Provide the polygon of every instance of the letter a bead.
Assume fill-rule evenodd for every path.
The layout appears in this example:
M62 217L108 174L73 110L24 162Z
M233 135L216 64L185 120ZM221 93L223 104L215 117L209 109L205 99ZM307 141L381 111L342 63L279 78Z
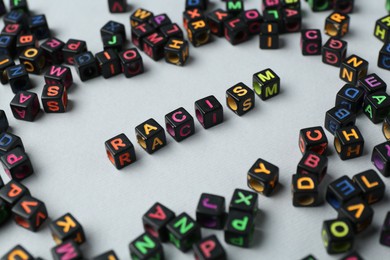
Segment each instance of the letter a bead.
M174 212L169 209L160 203L157 202L143 215L142 220L145 232L158 239L162 242L168 242L169 238L167 227L167 224L176 217Z
M152 118L137 126L135 129L137 140L141 147L150 154L151 154L158 150L166 145L166 138L164 130L155 120Z
M127 137L126 135L122 133L112 138L105 142L106 152L109 159L112 163L117 169L121 169L135 162L136 160L136 156L133 144L131 142Z

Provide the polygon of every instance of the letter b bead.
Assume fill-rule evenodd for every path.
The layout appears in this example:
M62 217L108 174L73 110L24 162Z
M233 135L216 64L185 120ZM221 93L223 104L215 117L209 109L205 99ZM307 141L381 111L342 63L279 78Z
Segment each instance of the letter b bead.
M226 91L226 98L227 106L235 113L240 116L243 115L249 111L254 108L255 104L254 91L253 91L243 83L241 82L240 82Z
M164 130L155 120L152 118L137 126L135 129L137 140L141 147L145 150L150 154L151 154L158 150L166 145L166 138Z
M136 160L136 156L133 144L131 142L124 133L114 137L105 142L106 150L108 158L117 169L121 169L135 162Z
M165 120L167 132L178 142L179 142L189 137L195 133L194 118L182 107L179 108L171 112L165 116Z
M224 117L223 116L223 108L220 102L212 95L207 97L206 97L195 102L195 108L196 116L201 125L206 129L210 128L219 124L223 122Z

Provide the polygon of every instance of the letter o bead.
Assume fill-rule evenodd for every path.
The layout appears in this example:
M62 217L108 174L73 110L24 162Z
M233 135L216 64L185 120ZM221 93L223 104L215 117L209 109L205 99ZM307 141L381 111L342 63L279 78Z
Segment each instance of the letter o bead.
M322 233L321 233L324 246L329 254L345 253L351 250L353 246L354 240L353 228L349 222L345 219L335 219L331 220L323 221Z
M136 160L136 156L133 144L131 142L127 137L126 135L122 133L112 138L105 142L106 152L109 159L112 163L117 169L121 169L135 162Z
M240 116L243 115L248 112L255 107L255 96L254 91L244 84L245 83L240 82L226 91L226 98L227 106L235 113Z
M166 129L169 134L178 142L179 142L189 137L195 133L194 118L182 107L179 108L169 113L165 116Z

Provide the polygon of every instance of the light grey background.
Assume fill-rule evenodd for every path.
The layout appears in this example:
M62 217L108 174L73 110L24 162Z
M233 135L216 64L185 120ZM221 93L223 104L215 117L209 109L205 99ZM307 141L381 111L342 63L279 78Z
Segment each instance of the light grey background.
M159 201L179 214L184 211L195 217L195 209L201 193L206 192L223 195L229 203L234 188L246 188L246 172L259 156L280 167L280 190L270 198L259 197L261 214L257 222L255 244L252 249L243 249L223 244L230 259L299 259L311 253L320 259L336 259L342 256L329 257L323 247L320 233L323 220L337 217L337 213L327 204L317 208L294 208L291 203L290 182L301 155L297 145L299 129L323 124L325 112L333 106L336 93L344 84L338 77L339 69L321 63L321 56L306 57L301 54L299 46L300 34L281 35L282 47L278 50L259 50L257 37L247 42L234 47L224 39L217 39L203 47L190 49L190 59L186 67L177 67L161 61L155 62L143 54L146 70L145 74L128 80L122 75L106 80L100 77L82 84L74 70L75 85L70 91L70 111L64 114L43 114L33 123L14 120L8 105L13 96L9 86L0 86L0 105L7 112L13 133L21 136L35 169L35 175L24 181L34 196L44 201L52 218L56 218L69 211L83 224L88 241L82 248L86 257L91 257L113 248L120 258L129 258L128 244L142 232L141 216L154 202ZM183 105L194 117L193 102L212 93L224 104L226 121L217 127L205 130L196 122L196 134L179 144L168 136L168 146L151 156L143 151L136 142L133 127L152 117L164 125L164 115ZM129 34L129 13L113 15L108 12L107 1L86 0L80 1L73 0L59 1L35 0L28 2L33 13L45 13L50 26L58 37L64 41L73 38L86 40L90 51L96 53L102 49L99 30L109 19L124 23ZM368 1L356 0L356 11L351 16L351 29L345 39L349 43L348 54L356 54L370 61L369 73L375 72L390 84L390 73L376 66L378 52L383 44L372 35L375 21L386 14L383 0ZM256 97L256 109L240 118L225 107L225 90L241 81L250 86L253 73L271 67L282 79L282 91L279 96L265 102ZM321 187L344 174L351 176L372 167L370 157L373 146L384 141L379 124L374 126L363 114L356 121L366 140L364 157L342 162L334 152L329 158L329 171ZM0 229L0 256L17 244L22 244L35 256L50 258L49 250L55 245L47 224L36 234L10 223ZM388 258L390 249L379 244L379 231L389 207L389 190L385 200L374 205L375 214L373 223L369 229L356 237L356 249L367 259ZM138 162L120 171L116 170L105 156L104 141L123 132L132 140L136 148ZM131 11L143 6L157 14L165 12L181 26L181 15L184 8L184 0L133 0L131 4ZM323 29L325 17L331 12L311 13L306 2L302 1L304 28ZM167 243L163 245L168 259L193 259L192 252L183 254ZM41 95L44 77L31 76L35 86L34 91ZM245 1L246 8L260 8L260 0ZM209 10L224 6L222 2L213 0ZM204 236L215 232L223 241L223 232L202 230ZM327 132L331 147L334 139ZM384 179L386 185L390 184L389 179ZM2 173L3 180L9 179Z

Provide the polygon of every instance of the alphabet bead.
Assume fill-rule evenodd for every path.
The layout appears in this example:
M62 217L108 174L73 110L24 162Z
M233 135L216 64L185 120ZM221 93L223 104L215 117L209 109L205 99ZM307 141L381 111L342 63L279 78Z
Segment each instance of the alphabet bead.
M239 189L235 189L234 194L233 192L232 198L229 205L229 212L233 211L237 211L247 213L251 215L256 216L258 211L258 194L254 192L246 190Z
M334 219L328 220L323 222L322 233L322 238L324 246L329 254L335 254L344 253L349 251L353 248L354 240L354 236L353 229L349 222L345 219Z
M338 12L346 14L351 13L353 12L354 4L354 0L334 0L332 4L333 4L333 10L334 10Z
M378 67L388 70L390 70L390 43L385 43L383 47L381 49L379 53L378 62Z
M59 245L58 245L51 249L52 258L55 260L61 260L65 258L69 260L79 260L83 259L82 251L80 250L78 245L72 241L67 241L63 243Z
M374 36L383 42L387 44L390 39L390 15L387 15L377 20L375 26L374 32Z
M14 180L10 180L5 186L0 189L0 199L4 201L8 209L11 209L20 199L26 195L30 195L30 192L27 187L26 187L22 184Z
M160 203L157 202L143 215L142 220L145 232L158 239L162 242L168 242L169 238L167 227L167 224L176 217L174 212L169 209Z
M325 121L325 129L327 129L330 133L334 135L336 131L340 128L354 125L356 120L356 114L353 113L349 110L343 107L340 107L336 106L326 112Z
M91 52L85 52L74 56L74 64L77 72L80 78L80 80L84 82L97 77L100 76L100 72L98 67L96 58L94 56Z
M87 45L85 41L74 39L69 39L62 49L64 60L66 64L70 65L74 65L75 62L74 59L75 56L82 53L87 52Z
M326 191L326 200L334 209L338 210L340 207L353 198L358 197L362 194L360 189L348 176L344 175L344 176L340 177L329 184Z
M374 93L366 96L364 100L363 109L365 115L375 124L383 122L383 121L386 116L390 111L390 99L389 95L385 92L376 92Z
M344 107L350 111L356 114L362 110L364 97L365 95L365 91L361 88L357 88L352 85L348 84L345 84L339 91L337 94L336 99L335 105L340 107Z
M211 34L221 37L224 35L224 26L226 21L227 21L234 17L229 13L224 10L220 9L216 9L207 15L207 19Z
M194 120L192 116L182 107L179 108L169 113L165 116L165 121L167 132L178 142L179 142L191 136L195 133Z
M136 160L136 156L133 144L131 142L127 137L126 135L122 133L112 138L105 142L106 150L107 155L112 164L118 169L121 169L135 162Z
M71 213L67 213L62 216L52 221L49 225L53 239L54 239L55 243L59 245L67 241L71 241L80 245L85 243L86 239L84 231L82 226L77 220Z
M12 211L16 224L31 231L36 232L41 226L48 217L48 215L45 204L41 201L28 195L24 195L12 208Z
M31 34L23 34L17 36L16 45L17 54L20 56L26 49L34 48L37 49L39 44L39 43L35 35Z
M319 55L321 54L322 46L322 41L321 34L320 30L310 29L306 30L302 30L301 33L301 44L302 54L305 55Z
M369 65L367 61L363 59L356 55L351 55L342 62L340 68L340 79L341 79L348 83L355 85L357 85L359 79L364 78L367 74L368 67Z
M377 74L373 73L361 78L358 82L358 87L364 90L366 95L368 95L377 92L385 92L387 87L387 85Z
M304 153L302 158L298 164L297 169L297 173L305 175L306 174L312 174L316 176L320 184L326 174L327 171L328 161L327 157L324 155L320 155L314 152L309 150Z
M285 32L285 31L282 14L280 10L278 9L268 9L263 11L263 15L264 23L267 24L275 24L276 26L276 30L278 34Z
M204 238L197 243L193 245L194 254L196 259L201 260L226 260L227 258L226 253L224 249L218 239L215 235L212 235L205 238Z
M34 15L29 18L29 29L32 34L36 36L38 40L42 40L45 39L50 38L51 34L45 15Z
M62 50L65 45L65 43L60 40L56 38L50 38L41 44L40 48L41 48L44 55L46 59L46 62L50 64L58 64L56 65L63 63L64 59L64 55L62 51Z
M228 244L240 247L248 248L252 245L255 226L254 221L254 216L248 213L233 210L229 212L227 219L225 228L224 233L225 242Z
M130 17L130 21L131 27L134 27L142 23L146 23L154 16L153 13L145 9L139 8L133 12Z
M40 106L38 97L36 93L25 91L19 91L14 97L10 104L11 110L15 118L19 120L29 121L30 122L34 121L40 110Z
M281 12L283 23L284 32L288 33L297 32L301 30L302 24L302 17L301 10L299 6L300 5L296 5L292 4L294 5L289 5L281 10Z
M245 11L241 13L241 17L246 25L247 25L249 35L255 35L260 33L261 29L261 25L263 22L263 18L259 11L255 9L251 9L249 10L245 10Z
M188 23L187 33L188 39L192 44L194 47L198 47L207 44L210 40L210 29L206 21L204 20L195 20L197 21L192 21Z
M34 170L30 160L27 154L19 147L17 147L5 154L0 157L0 160L2 164L5 171L9 178L17 181L21 181L32 175L34 172Z
M219 124L223 122L224 118L223 112L223 108L220 102L212 95L196 101L195 104L195 109L196 117L201 125L206 129L208 129Z
M362 198L370 205L379 201L383 199L385 192L385 185L384 183L376 172L376 171L372 170L368 170L355 175L354 175L352 179L355 184L362 190Z
M275 96L279 94L280 90L280 78L275 72L268 68L268 69L263 70L254 74L253 77L253 87L254 91L262 100L266 100Z
M127 10L127 5L126 0L108 0L109 9L110 13L125 13Z
M136 127L135 130L137 141L143 149L149 153L150 154L152 154L162 148L166 145L166 138L164 130L155 120L151 118Z
M2 110L0 110L0 134L7 131L9 126L8 120L6 115L4 111ZM1 141L1 135L0 137L0 143ZM1 146L1 142L0 145ZM0 152L1 154L1 151ZM1 150L1 148L0 149Z
M350 127L341 128L337 130L335 134L334 143L335 149L337 153L342 160L346 160L355 158L359 157L363 154L364 144L364 139L362 135L357 126L348 126Z
M164 53L165 61L168 63L180 66L183 66L186 62L189 56L189 46L187 41L175 38L170 38L172 39L169 39L164 48Z
M46 72L44 76L45 82L48 85L61 85L68 89L72 86L73 82L73 78L72 73L69 67L60 65L52 65Z
M248 187L257 192L261 194L266 196L270 196L275 189L278 184L279 176L279 168L276 166L260 158L253 165L250 169L247 175L247 183Z
M345 36L348 32L349 31L349 27L350 17L346 14L345 14L338 12L333 12L326 18L325 25L325 33L330 36L335 37L341 37Z
M244 12L244 1L242 0L226 0L226 11L235 16L239 15L243 10Z
M1 0L0 3L0 16L1 16L7 13L6 6L5 8L4 0Z
M183 39L183 32L181 28L175 23L173 23L161 27L160 30L163 36L169 40L174 38L177 39Z
M11 211L9 207L7 207L7 205L4 200L0 199L0 227L4 224L11 218ZM0 187L3 187L3 183L1 186ZM0 182L2 182L1 180Z
M33 260L36 259L23 247L24 246L18 245L14 247L9 251L1 258L2 260L15 259Z
M310 174L294 174L292 177L292 184L291 188L293 197L293 206L298 207L311 207L316 206L320 203L319 198L319 185L317 176Z
M125 27L124 25L118 22L114 21L108 21L101 29L100 31L102 39L106 36L122 35L121 36L124 41L125 39L126 41L126 36Z
M103 48L104 50L108 50L111 49L117 51L115 52L119 52L122 51L124 44L123 40L121 35L117 34L110 36L104 36L102 40L103 44Z
M226 216L225 198L217 195L202 193L197 206L196 215L196 220L203 228L217 229L219 230L224 228Z
M177 248L181 251L185 252L191 249L194 244L201 240L201 231L200 227L196 221L191 218L188 214L182 213L168 223L167 227L169 234L169 241Z
M41 97L42 104L43 108L46 113L62 113L66 112L68 103L68 98L67 91L65 87L61 85L47 85L47 84L43 87L43 91Z
M227 106L235 113L240 116L245 114L255 107L255 102L254 91L253 91L243 83L241 82L226 90L226 98Z
M129 49L119 53L119 58L121 62L122 70L126 78L130 78L137 75L142 74L144 71L143 60L137 49L133 48Z
M154 17L150 18L149 22L152 26L153 27L157 30L159 30L161 27L172 23L170 19L167 14L164 13L164 14L155 15Z
M385 246L390 247L390 212L388 212L386 216L381 230L380 239L380 243Z
M125 134L120 134L110 139L105 143L106 147L106 150L108 158L115 167L119 170L135 162L136 161L136 157L134 147L132 143L130 141Z
M161 33L157 32L145 37L143 40L143 49L144 53L154 60L157 61L163 58L164 56L164 47L167 41L167 40Z
M279 32L278 25L275 23L270 23L266 22L261 25L260 40L260 49L278 49L279 47Z
M27 14L19 10L12 10L6 14L5 15L3 19L5 25L12 24L20 24L24 27L27 27Z
M322 61L323 63L337 67L341 67L340 66L342 62L345 58L347 53L347 48L348 44L347 42L342 40L335 37L330 37L323 47L322 50Z
M2 35L13 36L14 39L16 39L19 35L24 33L24 29L22 25L20 24L6 24L1 32Z
M0 81L3 85L8 83L8 77L6 71L6 69L10 67L15 66L15 63L12 58L8 55L3 55L1 56L0 57Z
M0 35L0 53L6 55L11 56L9 57L14 57L16 53L16 49L15 44L16 39L15 36L4 35Z
M365 260L356 252L353 252L349 253L340 260Z
M157 239L153 237L148 234L144 233L131 242L129 246L130 254L131 259L137 260L158 259L164 259L164 255L163 248L161 244Z
M110 250L106 252L97 256L92 258L94 260L119 260L119 259L116 254L113 250Z
M9 1L10 3L10 8L12 11L17 10L21 11L27 14L29 13L29 9L27 0L18 0L16 1Z
M199 8L203 10L206 10L208 5L208 0L186 0L185 3L185 10L187 10L195 8Z
M339 215L338 213L338 218L345 218L349 220L354 230L355 234L361 233L363 231L371 224L373 218L374 212L370 205L360 198L356 197L347 202L338 209Z
M274 1L264 0L260 1L262 2L262 8L263 12L264 10L268 10L272 9L270 10L280 9L282 6L282 2L278 0Z
M183 18L183 26L187 31L188 27L188 25L191 21L192 22L199 20L203 20L206 21L206 18L204 14L202 9L198 8L193 8L184 11L182 16Z
M39 75L43 72L44 68L45 68L46 62L45 58L41 49L39 49L32 47L34 48L29 48L23 51L19 57L20 62L25 65L25 68L28 73Z
M387 141L390 141L390 115L387 115L385 118L385 119L382 126L382 132Z
M114 50L110 49L97 53L96 56L96 61L97 61L100 72L105 79L110 78L121 73L122 69L120 61L118 55Z
M131 35L132 43L141 50L143 50L144 41L145 37L146 37L154 33L155 33L155 29L148 23L141 23L136 26L132 27L131 31Z
M326 155L327 153L328 144L328 140L324 131L322 127L320 126L315 126L317 127L313 127L302 129L300 130L299 139L299 147L302 154L304 154L308 151L312 151L320 155Z
M248 27L243 18L237 17L232 19L225 22L225 30L224 34L226 39L233 45L234 45L247 41L249 38Z
M389 177L390 175L390 143L386 142L375 146L373 149L371 160L374 165L378 170L384 177Z

